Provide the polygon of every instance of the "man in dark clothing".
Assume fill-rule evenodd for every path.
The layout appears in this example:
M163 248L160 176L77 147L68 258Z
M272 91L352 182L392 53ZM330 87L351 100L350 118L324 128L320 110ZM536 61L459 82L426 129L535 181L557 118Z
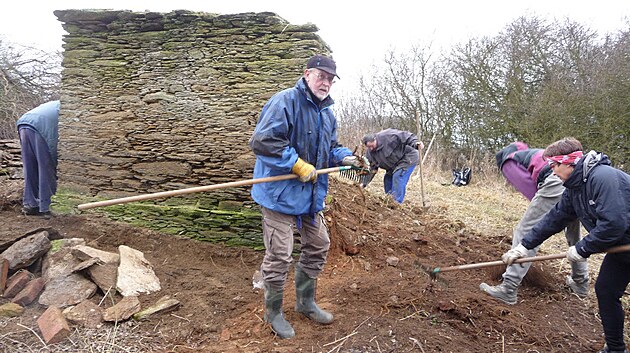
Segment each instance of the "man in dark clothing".
M510 266L516 259L527 256L529 250L536 248L549 237L577 218L589 233L567 251L567 259L572 262L584 262L591 254L603 252L612 247L621 245L630 244L630 175L612 167L607 155L593 151L583 154L580 142L572 138L566 138L550 144L543 154L555 174L564 182L565 190L559 203L545 215L522 240L520 244L504 254L501 259ZM600 268L595 288L606 344L601 353L627 353L624 338L624 320L625 314L620 300L630 281L630 252L606 254Z
M365 187L369 183L379 168L385 169L386 173L384 179L384 190L386 194L390 194L397 203L401 204L404 199L406 191L406 186L412 173L419 161L419 154L418 150L423 148L422 142L419 142L417 136L410 132L393 129L386 129L374 134L368 134L363 137L363 143L367 149L366 156L370 164L371 174L364 184Z
M565 189L562 185L562 180L552 173L551 169L543 157L543 149L532 149L522 142L514 142L503 149L496 154L497 165L506 179L531 202L513 232L512 247L516 247L527 233L543 218L546 213L558 203ZM530 263L507 266L502 278L503 282L495 287L481 282L480 289L491 296L508 304L512 305L517 303L517 290L532 264ZM571 263L572 273L566 280L567 284L572 291L582 298L586 297L588 293L588 269L586 261L578 263ZM568 224L565 234L569 246L575 245L580 239L580 223L576 220ZM528 252L528 257L536 256L537 247Z
M50 211L51 197L55 194L57 186L56 168L57 164L58 121L60 106L60 101L53 101L43 104L26 113L18 119L17 125L21 146L21 155L23 164L24 176L23 213L27 215L37 215L47 218L51 215Z

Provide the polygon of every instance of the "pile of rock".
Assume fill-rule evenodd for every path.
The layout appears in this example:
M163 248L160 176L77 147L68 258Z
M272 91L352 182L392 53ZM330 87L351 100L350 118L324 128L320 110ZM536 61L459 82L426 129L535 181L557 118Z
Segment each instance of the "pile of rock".
M0 180L13 179L23 179L21 155L21 149L19 140L13 140L0 140Z
M24 312L24 308L37 300L39 304L49 308L39 318L37 322L46 344L60 341L70 334L70 324L98 327L105 322L119 322L133 318L139 320L157 312L175 308L180 304L177 300L164 297L153 306L142 311L138 296L143 293L160 291L160 283L151 266L140 251L123 245L119 246L118 253L107 252L86 245L85 240L80 238L63 239L53 228L39 228L16 239L0 244L0 302L5 301L0 307L0 316L19 316ZM102 307L89 300L99 289L108 300L101 300Z

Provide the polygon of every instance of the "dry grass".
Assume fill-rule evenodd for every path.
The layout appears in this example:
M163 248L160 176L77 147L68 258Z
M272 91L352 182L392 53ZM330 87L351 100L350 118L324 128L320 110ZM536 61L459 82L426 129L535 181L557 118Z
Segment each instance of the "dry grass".
M3 327L14 327L14 329L0 337L0 352L43 352L50 353L54 352L99 353L134 353L164 351L164 346L161 338L162 334L158 331L152 332L145 332L137 329L137 323L130 321L112 326L108 325L93 329L82 327L76 327L69 336L60 343L47 345L39 335L39 331L29 328L37 325L32 324L26 325L21 324L22 318L1 318L0 323Z

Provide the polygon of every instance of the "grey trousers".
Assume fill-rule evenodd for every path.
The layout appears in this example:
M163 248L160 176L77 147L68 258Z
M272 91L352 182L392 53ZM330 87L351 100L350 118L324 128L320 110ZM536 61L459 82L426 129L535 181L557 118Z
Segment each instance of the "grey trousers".
M564 187L561 180L555 174L550 174L539 188L520 221L519 222L513 232L512 245L512 249L519 245L524 237L545 215L550 210L559 202L564 191ZM521 283L532 263L515 264L507 267L503 275L503 283L514 288L518 287ZM575 262L571 263L573 280L577 283L583 283L588 281L588 267L587 262ZM569 246L575 245L580 239L580 224L577 219L565 228L565 235ZM527 257L531 257L536 256L539 246L528 252Z
M289 267L293 261L292 256L294 236L293 230L297 229L301 237L301 254L298 262L303 271L311 278L317 278L323 269L330 245L329 235L321 211L313 218L306 216L301 216L301 227L297 228L298 216L289 215L273 211L263 207L262 211L263 219L263 237L265 248L265 254L261 268L262 277L265 282L275 287L283 287L286 280Z
M45 141L37 131L27 127L20 127L19 134L21 146L21 156L23 164L24 176L23 207L37 208L41 212L45 212L49 211L52 196L56 193L57 188L56 169L55 163L50 154L49 149Z

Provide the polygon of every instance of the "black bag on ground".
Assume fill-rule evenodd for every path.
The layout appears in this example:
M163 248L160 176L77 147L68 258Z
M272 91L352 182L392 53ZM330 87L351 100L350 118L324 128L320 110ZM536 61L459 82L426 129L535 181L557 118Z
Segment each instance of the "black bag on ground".
M469 184L471 176L471 170L468 166L460 169L453 169L452 172L454 178L452 182L453 185L458 186L464 186Z

